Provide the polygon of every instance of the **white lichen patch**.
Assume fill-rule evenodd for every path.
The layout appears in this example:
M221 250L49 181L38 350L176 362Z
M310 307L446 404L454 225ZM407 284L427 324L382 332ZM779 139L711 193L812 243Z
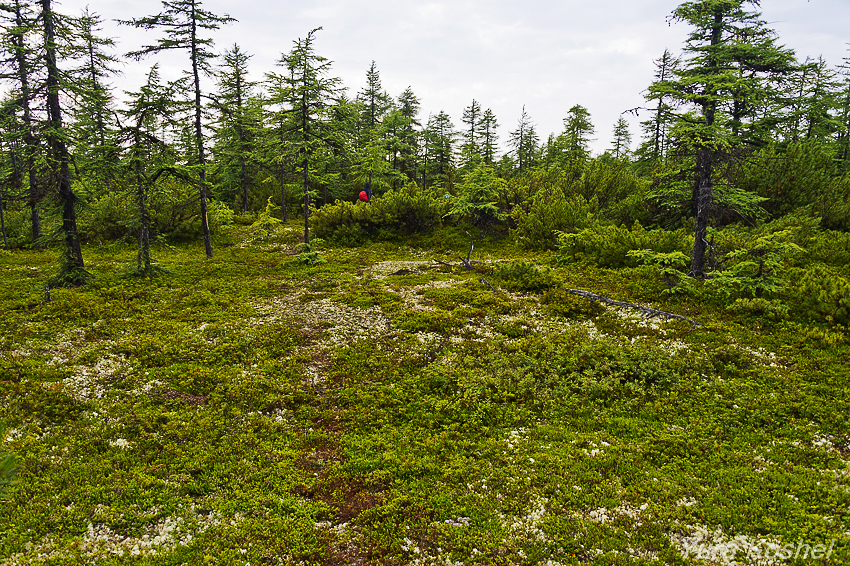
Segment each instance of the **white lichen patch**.
M548 500L539 496L535 496L532 500L530 505L526 513L522 515L509 517L499 513L499 517L503 528L512 533L514 536L524 540L533 540L544 542L549 539L544 531L539 526L547 516L546 504Z
M647 509L648 504L644 504L639 507L634 506L628 502L622 502L617 507L610 509L603 507L589 510L583 516L594 522L601 523L607 523L618 518L628 518L637 521L641 518L642 512ZM639 520L635 525L639 526L642 524Z
M423 273L427 267L433 267L433 264L429 265L428 263L421 261L385 261L373 264L367 271L368 274L377 279L383 279L390 275L398 272L404 270L416 273Z
M719 527L713 530L702 526L685 526L681 531L669 535L672 543L677 547L684 558L688 558L711 564L720 564L730 566L741 564L755 564L761 566L769 566L783 563L803 551L811 552L813 544L784 543L779 538L754 536L742 534L728 535ZM828 549L826 545L822 545L820 556L824 556Z
M99 359L93 366L73 366L74 374L63 380L63 390L76 399L82 401L86 401L94 399L101 399L106 393L105 383L113 381L127 373L130 369L126 360L119 356L109 354Z
M74 553L90 559L112 556L123 557L148 557L170 551L179 546L185 546L191 543L194 537L212 528L222 526L237 526L242 519L241 515L237 514L231 519L223 518L216 513L205 515L198 515L194 503L187 508L182 509L180 514L170 515L147 525L139 535L128 535L117 532L105 523L90 522L82 538L73 542ZM68 552L58 546L54 539L46 538L36 544L28 543L22 552L8 558L0 564L4 566L21 566L49 559L57 559L69 556ZM140 517L155 517L158 513L158 507L147 511L139 511L136 515ZM94 519L103 516L107 513L107 508L99 504L94 510Z

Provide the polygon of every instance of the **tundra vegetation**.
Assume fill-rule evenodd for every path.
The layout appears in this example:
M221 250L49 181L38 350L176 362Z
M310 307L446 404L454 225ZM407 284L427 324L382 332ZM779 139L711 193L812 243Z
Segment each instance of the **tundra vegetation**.
M734 0L686 1L672 13L694 29L679 57L665 51L647 94L643 138L634 151L626 121L616 123L611 151L592 156L588 144L595 131L588 109L577 104L568 110L563 131L542 141L525 109L501 154L495 114L473 99L457 131L444 111L419 121L420 102L409 87L395 99L383 90L376 63L366 72L366 86L350 98L318 52L322 33L314 29L280 57L281 72L253 80L247 55L234 45L215 67L211 39L195 44L193 17L210 33L233 18L202 11L195 0L164 3L164 13L126 22L182 30L175 46L198 54L191 83L165 81L154 62L145 86L120 103L105 86L114 61L95 15L56 17L49 1L0 3L5 97L0 108L0 218L5 243L0 255L0 564L301 564L520 565L613 564L843 564L850 556L850 75L782 48L751 3ZM371 183L371 203L356 199L366 182ZM133 52L153 55L171 39Z

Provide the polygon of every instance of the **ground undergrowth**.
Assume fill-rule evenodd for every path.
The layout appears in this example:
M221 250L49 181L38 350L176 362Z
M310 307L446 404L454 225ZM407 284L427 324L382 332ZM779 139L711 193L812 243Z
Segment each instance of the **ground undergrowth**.
M0 421L8 425L1 448L21 458L19 479L0 506L0 564L381 564L404 565L509 564L843 564L850 561L850 346L840 333L827 342L790 324L763 328L683 297L663 295L663 285L639 269L613 271L551 262L549 256L523 254L507 242L479 242L473 257L484 262L465 272L456 258L466 252L464 238L320 250L327 262L311 266L296 262L296 226L262 240L234 233L210 261L194 246L161 247L154 254L169 274L149 281L122 278L135 253L124 245L89 246L85 251L93 282L83 289L52 289L50 303L43 300L44 283L54 274L54 251L14 251L0 255ZM565 287L579 288L694 318L703 326L640 317L627 310L605 308L561 291Z

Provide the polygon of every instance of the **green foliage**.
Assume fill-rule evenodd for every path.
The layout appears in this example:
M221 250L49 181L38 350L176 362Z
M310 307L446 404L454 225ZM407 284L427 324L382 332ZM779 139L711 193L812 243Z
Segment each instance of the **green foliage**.
M125 191L113 191L90 201L82 209L78 219L78 226L81 237L87 240L131 240L135 236L134 231L136 227L136 208L131 194Z
M542 268L530 262L518 260L496 266L492 275L499 281L501 286L511 291L540 293L552 288L556 283L553 271L549 268Z
M296 246L297 255L291 260L294 263L309 266L314 266L327 263L327 260L319 254L318 249L321 248L324 242L321 238L313 238L309 244L301 243Z
M273 202L272 197L269 197L265 207L257 216L255 221L250 225L250 231L261 238L266 238L277 228L282 224L282 220L272 215L276 206Z
M783 289L783 274L789 263L805 252L800 246L790 241L792 231L783 230L758 237L748 245L728 253L722 261L729 263L724 270L715 274L710 280L711 284L723 290L727 296L758 297L774 295Z
M690 263L690 258L680 251L664 253L646 249L632 250L627 253L627 257L636 259L640 264L652 266L656 268L664 280L666 287L665 292L672 294L678 293L684 290L681 285L687 275L686 270Z
M11 454L6 453L0 449L0 502L8 497L7 492L8 487L16 482L16 477L20 467L18 458ZM5 438L5 428L0 422L0 447L3 443Z
M660 253L669 254L674 252L689 253L692 245L692 238L683 231L646 230L636 221L630 230L625 226L616 226L597 224L576 234L559 233L559 261L566 263L581 261L589 261L601 267L614 268L639 265L637 257L628 255L630 251L641 250L649 250Z
M518 206L513 209L511 216L517 225L514 232L519 243L529 249L556 249L558 244L556 232L572 232L584 229L590 224L592 217L591 205L582 196L575 194L567 196L559 187L552 191L541 191L533 196L530 205L526 207Z
M817 322L850 327L850 279L837 274L834 269L830 269L824 265L814 264L804 271L794 270L797 277L791 279L789 294L796 298L796 302L800 302L802 317Z
M221 201L211 199L208 203L208 218L210 229L213 233L218 232L225 231L233 225L235 213L231 208Z
M393 240L409 236L414 233L429 232L441 226L443 217L447 209L447 203L430 190L421 189L412 183L397 191L392 191L380 196L374 196L370 203L354 202L339 202L319 208L311 216L311 225L316 236L350 246L364 245L368 239L385 240Z
M461 179L457 186L457 194L451 202L451 208L447 214L461 218L469 218L475 226L486 227L498 220L502 220L504 216L498 206L499 196L505 189L505 181L497 177L493 168L489 164L479 163Z

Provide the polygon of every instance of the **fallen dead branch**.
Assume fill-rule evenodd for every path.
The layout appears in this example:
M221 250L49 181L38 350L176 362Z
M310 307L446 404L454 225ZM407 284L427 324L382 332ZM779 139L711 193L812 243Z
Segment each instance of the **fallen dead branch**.
M663 317L666 319L673 319L680 320L690 323L693 329L703 324L684 316L636 304L623 301L619 301L587 291L579 289L564 288L563 290L569 293L573 294L609 305L637 310L641 312L647 318Z

